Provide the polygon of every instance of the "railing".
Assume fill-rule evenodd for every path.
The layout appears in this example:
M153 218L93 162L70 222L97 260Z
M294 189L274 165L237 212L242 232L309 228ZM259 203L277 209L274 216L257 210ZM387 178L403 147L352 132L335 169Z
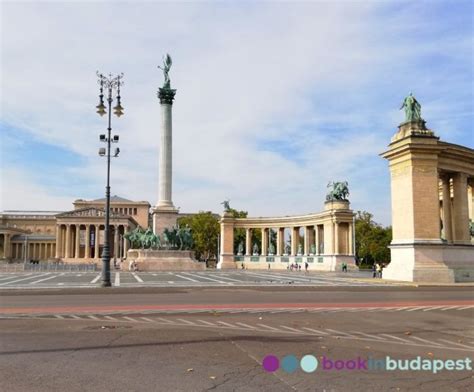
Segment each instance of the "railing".
M11 272L34 271L48 271L85 272L90 272L97 271L97 264L79 264L56 262L41 262L37 264L29 263L10 263L0 264L0 272Z

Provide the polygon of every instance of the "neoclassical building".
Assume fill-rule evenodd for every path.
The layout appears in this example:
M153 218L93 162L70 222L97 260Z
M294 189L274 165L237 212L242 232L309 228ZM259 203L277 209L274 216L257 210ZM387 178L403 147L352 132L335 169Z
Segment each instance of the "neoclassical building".
M89 201L80 199L73 202L74 209L67 211L3 211L0 215L0 258L11 260L56 260L60 259L67 262L93 262L98 263L101 257L104 241L104 216L105 198ZM110 240L112 258L124 258L129 246L128 241L124 238L124 234L137 227L147 228L149 224L149 214L150 204L145 201L133 201L116 196L111 197Z

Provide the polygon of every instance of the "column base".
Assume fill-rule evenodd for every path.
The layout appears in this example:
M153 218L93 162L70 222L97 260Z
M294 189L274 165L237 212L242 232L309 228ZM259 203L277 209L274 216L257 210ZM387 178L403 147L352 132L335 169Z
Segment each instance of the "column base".
M234 255L232 254L220 254L220 259L216 266L216 269L236 269L240 267L240 264L234 261Z
M410 244L393 244L390 246L391 252L391 263L383 271L383 278L389 280L395 280L413 282L448 283L463 282L474 282L474 246L470 245L451 245L427 243L412 243Z

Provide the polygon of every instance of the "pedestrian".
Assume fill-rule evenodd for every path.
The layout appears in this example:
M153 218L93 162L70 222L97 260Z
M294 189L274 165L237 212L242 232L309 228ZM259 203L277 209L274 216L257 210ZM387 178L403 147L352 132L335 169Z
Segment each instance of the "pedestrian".
M343 272L347 272L347 265L344 261L342 264L342 270Z
M305 263L305 271L308 272L308 269L309 265L307 261Z
M382 268L379 262L378 264L377 262L376 267L377 277L381 278L382 276Z
M271 266L269 262L268 265L268 270L270 270Z
M300 272L302 267L300 263L298 266L298 269Z
M373 279L374 278L376 278L377 270L376 271L376 266L375 262L372 266Z

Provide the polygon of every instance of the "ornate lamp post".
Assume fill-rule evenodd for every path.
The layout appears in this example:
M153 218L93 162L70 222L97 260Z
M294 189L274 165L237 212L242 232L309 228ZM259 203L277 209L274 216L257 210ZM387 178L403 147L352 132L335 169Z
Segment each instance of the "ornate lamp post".
M111 117L113 97L113 91L117 91L116 102L116 106L113 108L115 116L120 117L123 113L123 108L120 101L120 88L123 83L123 74L113 77L111 74L107 77L97 71L98 81L100 86L99 105L96 106L97 112L100 116L104 116L107 112L104 103L104 88L107 94L108 112L108 122L107 135L103 134L100 135L100 141L107 143L107 148L99 148L99 155L103 157L107 156L107 172L106 195L105 220L104 246L102 256L102 276L101 287L111 287L110 270L110 191L110 171L111 143L116 143L120 140L118 135L111 136ZM118 157L120 149L116 147L113 157ZM99 239L96 232L96 241L100 240Z

